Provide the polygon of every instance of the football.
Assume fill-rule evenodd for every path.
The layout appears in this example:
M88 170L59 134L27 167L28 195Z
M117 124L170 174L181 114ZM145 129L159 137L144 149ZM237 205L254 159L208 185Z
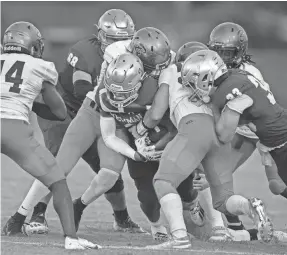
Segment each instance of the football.
M149 138L152 143L156 143L168 132L167 128L161 125L159 125L154 128L155 129L149 130L148 135Z

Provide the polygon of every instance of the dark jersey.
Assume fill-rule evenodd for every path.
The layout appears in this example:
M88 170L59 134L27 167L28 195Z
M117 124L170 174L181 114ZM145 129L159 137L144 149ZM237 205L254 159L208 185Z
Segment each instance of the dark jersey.
M141 88L139 91L139 95L137 99L132 103L123 109L119 109L111 105L107 97L106 89L102 83L100 84L95 96L95 99L102 112L106 116L113 116L116 121L118 128L129 127L133 125L138 123L143 117L148 108L152 103L158 88L158 81L148 75L144 80Z
M271 91L263 83L247 72L240 70L230 70L226 78L220 84L215 92L212 96L212 102L214 106L218 108L219 111L222 111L234 89L238 89L243 94L247 94L253 101L253 105L245 109L241 117L242 123L251 122L256 126L256 134L264 145L271 148L281 145L287 141L287 111L278 104L277 104Z
M94 88L97 84L97 78L100 74L101 69L101 65L103 61L103 55L102 51L100 47L100 43L96 37L92 35L92 37L81 40L71 47L67 58L66 65L63 71L59 73L59 82L63 89L66 95L64 99L65 99L66 104L70 106L77 111L81 107L82 101L75 97L74 94L73 76L74 70L80 70L85 72L91 75Z

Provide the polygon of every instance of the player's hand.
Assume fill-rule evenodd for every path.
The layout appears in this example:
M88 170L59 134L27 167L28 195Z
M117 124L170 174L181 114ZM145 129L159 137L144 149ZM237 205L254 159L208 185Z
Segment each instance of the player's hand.
M137 125L133 125L133 126L129 128L129 132L132 134L135 139L139 138L145 135L148 130L144 124L142 119Z
M201 191L209 187L209 185L206 179L205 174L199 173L195 178L193 181L193 188L196 190Z
M149 161L159 161L161 158L163 151L163 150L156 151L158 150L156 150L154 145L150 146L147 146L140 149L142 150L138 151L138 152L142 155Z
M151 142L149 138L147 132L144 136L140 137L135 140L135 146L136 144L137 151L141 151L144 148L150 145L151 143Z
M137 161L143 162L147 162L147 159L140 153L136 151L134 156L134 160Z

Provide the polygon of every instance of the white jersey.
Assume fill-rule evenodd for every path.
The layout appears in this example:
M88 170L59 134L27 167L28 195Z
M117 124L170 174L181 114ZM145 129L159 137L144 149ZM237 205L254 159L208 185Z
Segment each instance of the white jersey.
M239 69L244 70L248 72L263 83L264 83L266 87L270 90L270 87L268 83L264 81L263 77L261 73L256 67L251 64L245 63L243 63L239 68ZM236 131L239 134L246 137L254 139L258 139L258 138L255 133L251 131L249 127L245 125L238 127Z
M18 119L23 120L29 123L29 115L33 105L34 100L38 97L41 92L43 81L47 81L56 86L58 78L58 74L55 67L54 63L35 58L29 55L12 53L1 55L1 118L12 119Z
M182 86L178 81L181 76L181 72L177 70L177 65L173 64L167 68L162 71L159 80L159 86L164 83L169 85L169 100L170 114L170 118L174 125L178 128L181 119L186 116L192 114L197 113L201 113L208 114L212 116L212 112L210 108L205 104L197 105L189 100L190 94L190 90Z

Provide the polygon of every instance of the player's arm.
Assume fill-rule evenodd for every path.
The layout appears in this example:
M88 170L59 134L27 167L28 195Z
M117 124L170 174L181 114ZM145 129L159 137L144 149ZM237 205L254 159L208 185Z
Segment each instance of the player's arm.
M55 85L47 81L44 81L42 87L42 91L41 91L43 99L46 105L35 102L34 101L33 110L34 112L41 117L46 119L55 120L65 120L65 119L67 115L67 110L64 102L62 98L58 92L57 91Z
M169 88L167 84L162 84L158 90L156 94L152 104L148 111L146 113L144 117L138 124L134 126L129 130L135 138L138 138L144 135L148 130L152 129L157 126L163 117L169 106Z
M145 161L145 158L138 153L132 148L123 140L116 136L116 124L115 119L102 111L101 113L100 122L101 132L104 142L106 146L119 153L134 160L139 161Z
M244 110L250 107L253 103L253 99L249 96L245 94L237 93L233 93L233 99L230 99L225 106L219 118L216 122L216 131L218 138L222 143L226 143L230 142L233 138L236 131L236 129L239 123L240 117Z
M89 73L76 68L74 68L73 77L74 93L75 97L82 101L85 99L86 95L88 92L93 90L92 77Z
M170 127L168 131L154 146L155 146L155 150L163 150L166 146L176 135L177 134L177 130L175 126L171 123Z

